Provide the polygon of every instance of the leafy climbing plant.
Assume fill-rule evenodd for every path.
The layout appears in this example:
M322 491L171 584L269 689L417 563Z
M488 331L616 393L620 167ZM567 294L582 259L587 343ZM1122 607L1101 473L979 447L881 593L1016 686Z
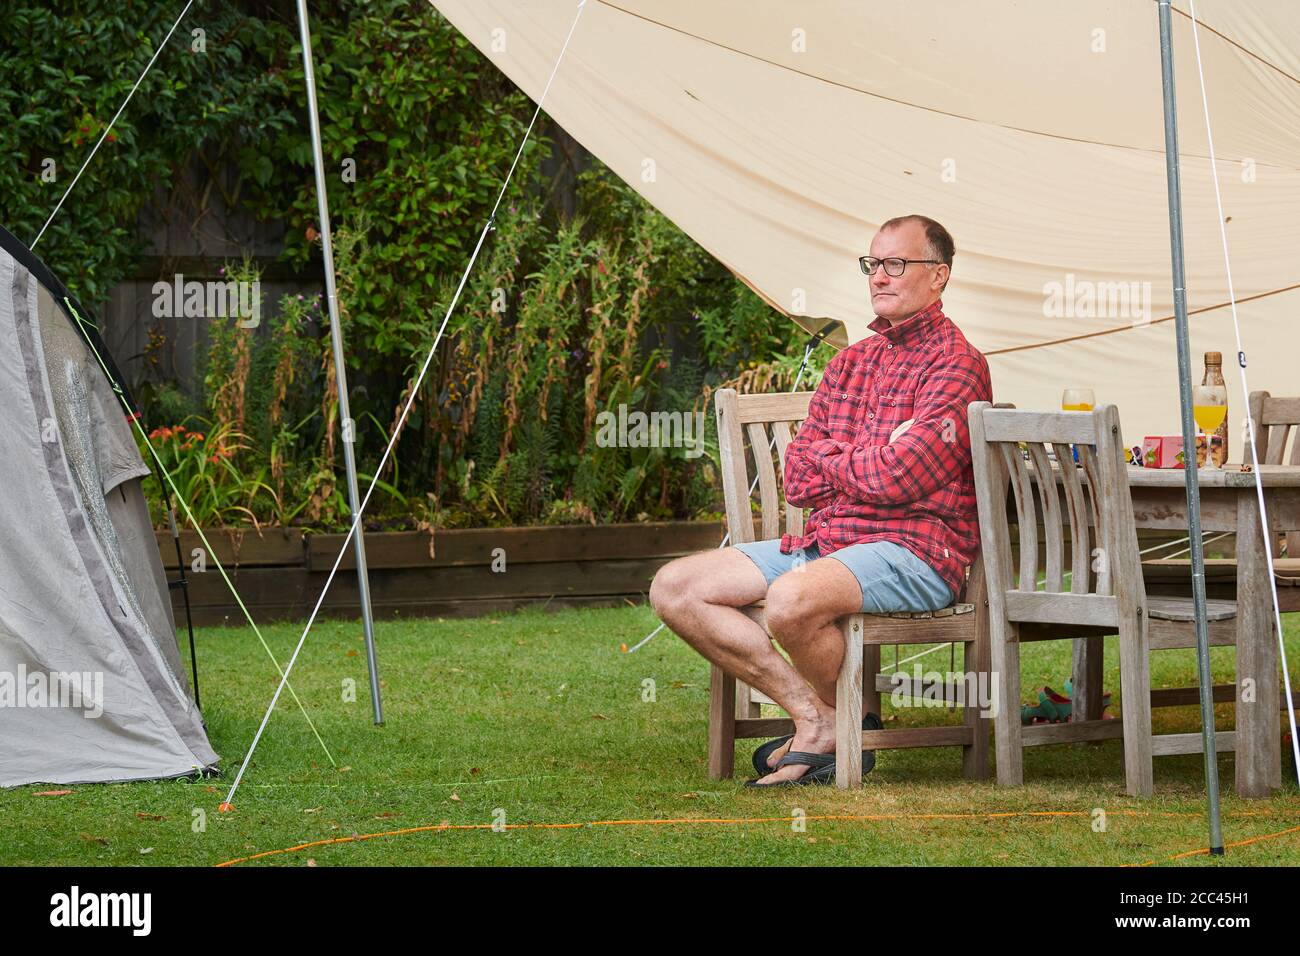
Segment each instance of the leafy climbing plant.
M379 476L370 514L375 522L453 525L632 520L709 514L718 508L711 390L725 383L757 391L790 387L804 337L598 161L578 178L576 216L560 215L543 162L552 149L542 117L422 382L415 385L533 111L532 103L430 6L401 0L320 0L312 9L324 156L359 472L375 475L387 437L401 426L401 439ZM306 276L320 275L320 236L298 35L292 4L239 0L229 4L195 4L41 241L38 251L92 309L132 270L145 244L136 219L172 194L187 173L205 167L226 205L283 229L283 262ZM165 380L157 331L126 370L183 483L183 493L204 521L341 528L348 520L328 308L311 294L281 297L256 331L213 319L193 384ZM12 0L0 7L0 53L7 79L0 93L0 221L26 241L35 236L160 43L178 8L162 0L84 0L75 4ZM702 416L705 455L674 447L626 447L599 441L599 420L622 409ZM251 262L231 262L227 278L256 278Z

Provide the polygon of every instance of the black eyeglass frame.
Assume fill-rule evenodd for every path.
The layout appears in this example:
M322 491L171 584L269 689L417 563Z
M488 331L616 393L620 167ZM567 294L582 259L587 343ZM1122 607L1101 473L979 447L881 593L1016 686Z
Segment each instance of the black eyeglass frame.
M886 276L899 277L905 273L906 265L914 263L921 264L943 264L941 260L923 259L903 259L899 257L888 257L879 259L869 256L863 256L858 259L860 267L863 273L869 276L873 275L875 270L868 267L868 260L874 260L879 268L887 262L902 262L903 266L897 273L891 272L888 267L885 267Z

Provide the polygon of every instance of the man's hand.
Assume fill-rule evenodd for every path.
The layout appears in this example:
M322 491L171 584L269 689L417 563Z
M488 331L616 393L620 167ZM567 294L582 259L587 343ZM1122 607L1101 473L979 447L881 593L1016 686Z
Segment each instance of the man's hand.
M908 419L893 430L890 436L890 443L892 444L901 434L905 433L914 422L914 419Z

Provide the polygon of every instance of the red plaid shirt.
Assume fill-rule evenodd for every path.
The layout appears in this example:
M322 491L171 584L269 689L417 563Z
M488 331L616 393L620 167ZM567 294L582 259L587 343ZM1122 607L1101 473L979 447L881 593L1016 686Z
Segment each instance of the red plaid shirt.
M970 401L991 401L991 380L986 360L943 313L940 300L894 327L879 317L869 327L878 333L846 348L831 360L810 403L809 414L787 450L784 477L787 502L812 509L805 536L783 535L780 546L783 554L815 543L823 555L853 544L885 540L903 545L936 570L957 595L964 581L964 569L972 562L979 545L967 412ZM910 418L915 422L891 444L891 431Z

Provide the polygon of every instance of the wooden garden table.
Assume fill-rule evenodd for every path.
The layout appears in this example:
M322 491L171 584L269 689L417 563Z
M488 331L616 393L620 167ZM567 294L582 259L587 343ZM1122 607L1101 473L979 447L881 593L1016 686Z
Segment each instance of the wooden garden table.
M1241 472L1238 464L1228 463L1221 469L1198 469L1202 531L1236 533L1237 587L1237 673L1235 766L1237 795L1262 799L1281 786L1280 727L1278 708L1281 698L1278 645L1274 625L1272 598L1253 472ZM1136 528L1186 532L1188 525L1184 470L1129 467L1128 471ZM1270 526L1275 532L1300 530L1300 465L1262 465L1259 469ZM1254 679L1253 703L1242 703L1242 680Z

